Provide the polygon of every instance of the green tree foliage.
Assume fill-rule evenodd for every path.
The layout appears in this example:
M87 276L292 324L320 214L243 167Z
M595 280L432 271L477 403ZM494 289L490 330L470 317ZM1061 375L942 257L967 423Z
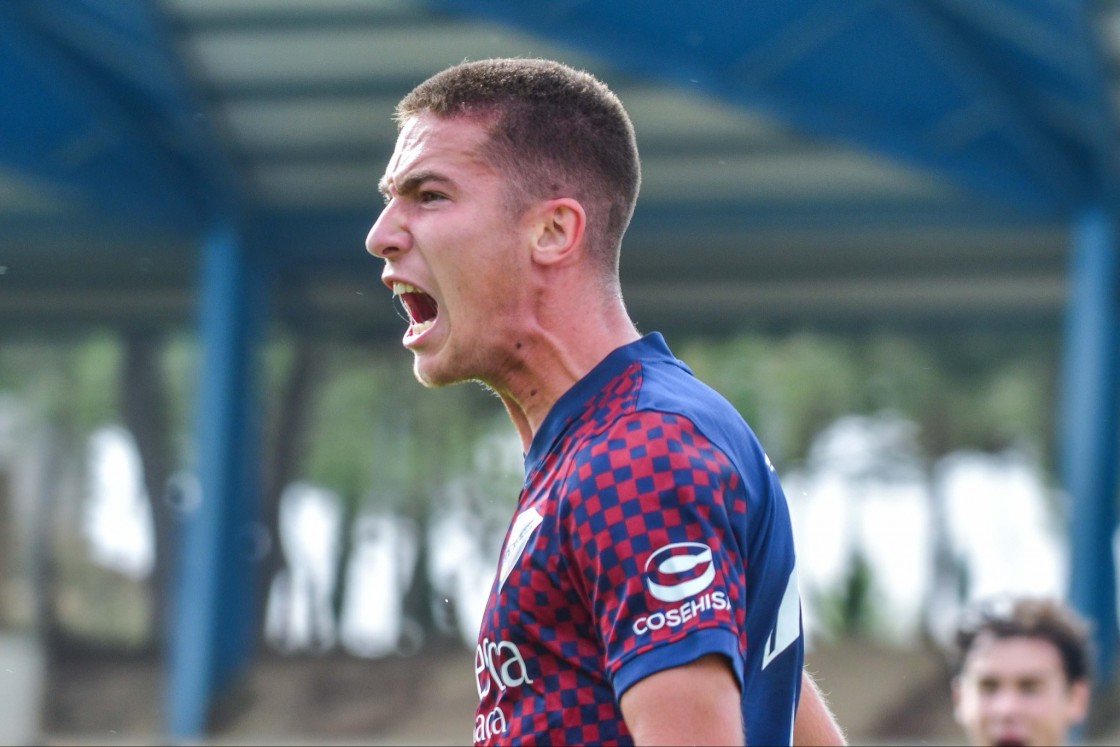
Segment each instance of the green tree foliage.
M815 434L842 414L872 414L891 410L918 423L927 459L931 462L953 450L967 448L996 451L1021 442L1044 451L1052 441L1054 349L1025 340L1013 345L996 332L964 338L935 338L885 334L837 336L802 333L780 338L749 335L725 339L695 339L678 346L678 354L702 378L727 397L757 431L776 463L803 460Z
M1055 409L1053 373L1057 352L1028 339L1020 345L1010 345L1004 337L991 334L946 339L920 340L881 336L867 343L867 366L873 377L871 389L878 405L898 410L921 425L921 439L928 458L935 459L951 451L968 448L996 452L1015 444L1026 445L1045 453L1051 444Z
M778 340L755 335L715 341L693 340L681 346L678 355L687 362L697 375L727 397L760 435L772 459L780 462L803 458L813 435L841 414L860 409L862 386L861 372L851 347L842 341L805 333Z
M343 517L332 604L336 619L341 612L352 546L351 525L363 510L385 511L412 519L424 538L436 502L451 478L471 471L476 450L501 409L500 401L477 386L468 384L426 391L413 377L410 355L395 346L366 347L336 344L324 346L320 364L323 368L310 428L303 478L334 491L340 498ZM428 583L427 548L422 546L411 589L406 599L406 614L431 633L436 632L430 604L432 593Z
M837 588L816 598L816 612L820 615L822 628L827 631L835 631L843 635L856 637L864 635L873 630L878 621L876 612L881 606L874 587L874 572L862 551L856 548L848 558L848 568L843 580Z
M176 333L168 336L162 358L168 390L169 419L177 463L184 466L194 464L195 406L200 363L198 339L194 333Z
M121 351L118 339L107 333L96 333L84 337L53 343L31 340L0 344L0 390L14 393L25 407L40 420L66 424L76 434L88 434L115 416Z
M304 473L306 478L344 495L362 498L370 494L386 507L414 513L400 501L413 502L455 474L471 468L474 446L493 425L501 406L496 397L471 384L427 390L416 381L411 370L411 357L394 347L359 348L334 346L324 352L327 362L315 410Z
M841 415L895 412L917 423L927 467L948 451L969 448L997 451L1021 442L1036 447L1045 459L1051 455L1057 339L1003 331L938 335L797 333L785 336L749 334L721 338L671 339L675 352L742 412L779 466L804 459L817 432ZM315 376L302 445L293 451L291 475L328 488L340 496L347 517L372 508L412 517L422 528L452 482L468 481L472 491L503 514L516 498L517 478L497 454L509 451L516 463L517 447L500 401L483 387L471 384L426 390L413 377L411 356L394 344L327 339L314 341ZM84 437L101 425L118 421L123 345L110 331L55 341L7 341L0 345L0 393L13 394L33 417L66 434L78 460ZM167 385L174 465L193 465L195 401L199 362L197 339L191 332L169 332L160 359ZM262 371L265 434L276 428L280 389L294 363L293 339L278 334L266 341ZM849 606L868 598L863 591L838 598L845 626L860 618Z
M934 468L940 458L953 451L965 449L999 452L1011 446L1028 447L1042 456L1051 452L1054 404L1054 363L1058 355L1052 339L1003 331L917 337L895 334L820 336L804 333L782 338L749 335L730 339L692 341L677 351L699 375L730 399L755 429L778 465L804 460L817 433L840 415L894 413L916 424L920 449L919 460L927 473L934 521L935 573L941 583L956 583L962 571L950 553ZM817 601L825 629L841 635L865 634L874 630L878 600L870 568L856 549L851 557L847 582L821 593Z

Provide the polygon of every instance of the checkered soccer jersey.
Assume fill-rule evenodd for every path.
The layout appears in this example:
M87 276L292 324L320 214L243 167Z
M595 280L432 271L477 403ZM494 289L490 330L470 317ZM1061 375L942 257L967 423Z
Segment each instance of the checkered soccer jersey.
M614 351L556 402L525 455L526 477L481 626L474 665L480 699L473 735L478 744L632 744L617 703L626 689L645 676L715 652L727 657L741 686L747 745L789 745L804 656L792 534L787 505L776 475L755 436L733 407L673 357L660 334L654 333Z

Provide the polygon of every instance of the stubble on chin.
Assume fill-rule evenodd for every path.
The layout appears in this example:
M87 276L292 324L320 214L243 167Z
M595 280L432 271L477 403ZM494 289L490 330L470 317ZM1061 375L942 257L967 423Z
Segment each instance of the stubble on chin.
M445 385L433 377L422 365L420 356L414 354L413 369L414 378L425 388L432 389Z
M425 387L433 389L468 382L479 383L488 388L499 389L495 382L503 381L507 369L520 365L520 360L508 350L505 342L495 346L493 339L480 337L473 340L469 346L445 344L437 350L429 350L425 355L414 351L413 373L418 382Z
M425 388L434 389L464 382L472 379L475 377L461 374L459 365L443 366L439 360L424 360L419 354L414 354L413 374L416 379Z

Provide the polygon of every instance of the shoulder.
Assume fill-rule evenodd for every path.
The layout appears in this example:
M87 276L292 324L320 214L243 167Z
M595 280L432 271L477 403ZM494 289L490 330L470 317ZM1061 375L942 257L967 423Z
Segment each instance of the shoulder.
M712 485L728 482L731 486L739 483L737 459L707 437L692 419L679 412L645 409L631 411L621 414L579 444L574 455L571 478L586 491L602 492L606 490L618 493L620 497L699 484Z

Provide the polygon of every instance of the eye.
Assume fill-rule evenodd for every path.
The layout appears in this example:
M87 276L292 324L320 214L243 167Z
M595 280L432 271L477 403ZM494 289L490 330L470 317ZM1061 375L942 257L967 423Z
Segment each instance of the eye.
M445 195L439 192L431 191L421 191L418 196L419 203L430 203L446 199Z
M994 680L985 679L978 682L978 689L981 694L988 695L994 694L998 691L1000 686L999 682Z

